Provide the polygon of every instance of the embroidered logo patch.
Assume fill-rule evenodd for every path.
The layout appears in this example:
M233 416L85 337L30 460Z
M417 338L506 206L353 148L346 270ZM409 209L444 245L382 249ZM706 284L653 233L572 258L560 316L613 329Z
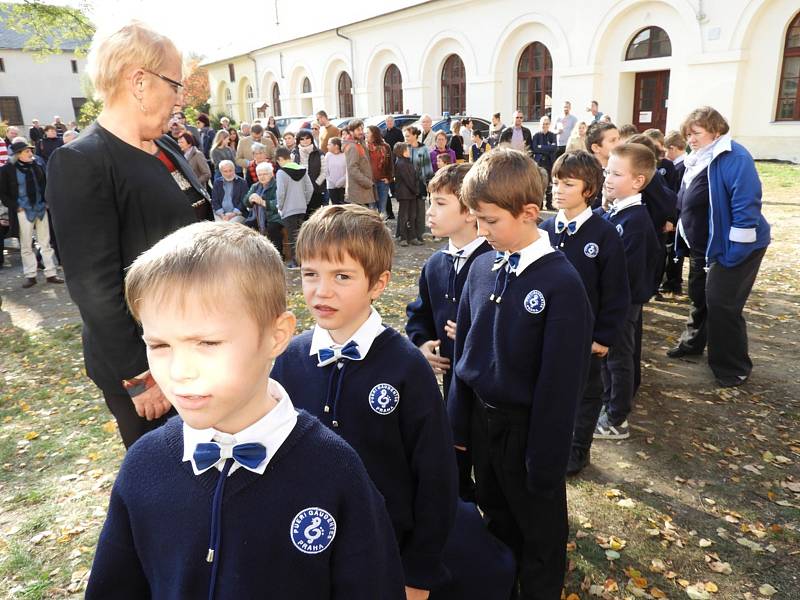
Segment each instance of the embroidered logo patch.
M590 258L593 258L597 256L599 252L599 246L595 243L591 242L586 244L583 250L585 255Z
M372 388L368 397L370 406L373 411L381 415L387 415L394 411L398 405L400 400L399 392L392 386L386 383L381 383Z
M524 307L529 313L538 314L544 310L546 304L544 295L538 290L532 290L527 295L524 301Z
M326 510L316 507L309 507L299 512L291 522L290 535L292 542L297 549L306 554L318 554L324 551L332 542L336 534L336 521Z
M621 224L617 224L616 227L616 229L619 235L622 236L624 232L624 230Z

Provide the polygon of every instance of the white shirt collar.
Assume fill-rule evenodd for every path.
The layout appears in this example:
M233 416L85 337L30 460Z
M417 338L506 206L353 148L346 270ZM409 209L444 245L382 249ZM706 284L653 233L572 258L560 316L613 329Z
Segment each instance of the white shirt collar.
M322 328L316 324L313 331L309 356L315 356L321 348L341 348L351 341L355 341L362 359L365 358L376 337L386 329L382 324L382 318L375 308L371 306L371 311L368 318L351 337L342 344L337 344L332 338L328 330Z
M517 268L512 271L518 276L529 266L537 260L550 253L556 251L550 246L549 235L546 231L539 229L539 238L528 246L518 251L520 258ZM504 253L505 257L505 262L496 263L492 270L497 269L508 264L507 260L511 253L507 251Z
M451 240L449 240L447 249L442 251L443 253L452 256L456 256L460 251L459 259L455 263L456 273L460 272L461 268L465 265L467 260L485 241L485 237L478 237L461 248L456 247Z
M617 213L632 206L641 205L641 192L623 199L616 199L612 205L612 209Z
M687 155L685 152L684 153L677 157L672 161L674 166L677 166L683 163Z
M591 208L587 206L585 210L570 221L575 223L575 231L571 232L567 229L568 234L572 235L577 232L580 228L593 214ZM563 209L560 209L556 217L556 224L562 223L566 226L570 222L567 218Z
M298 415L285 389L276 381L269 379L269 393L280 398L277 405L268 413L251 425L234 435L221 432L213 428L196 429L183 422L184 462L190 461L195 475L199 475L207 470L200 471L194 463L193 454L197 445L203 443L216 442L223 446L223 450L238 444L255 442L263 444L267 450L266 458L255 470L234 461L228 476L241 467L262 475L267 466L296 425ZM213 466L221 471L225 461L221 459Z

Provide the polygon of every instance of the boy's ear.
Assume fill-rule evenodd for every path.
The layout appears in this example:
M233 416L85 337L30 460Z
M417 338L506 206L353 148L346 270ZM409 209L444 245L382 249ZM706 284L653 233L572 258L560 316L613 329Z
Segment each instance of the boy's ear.
M271 338L272 344L270 358L274 359L282 353L286 349L294 334L296 326L296 317L291 311L286 311L277 317L269 330L264 334Z
M369 295L371 300L377 300L386 288L389 282L391 275L390 271L387 270L380 274L375 283L371 287L369 291Z
M646 176L640 174L633 177L632 181L632 185L638 194L645 186L646 182Z
M540 207L533 203L528 203L523 206L522 214L523 220L536 223L538 222L539 215L540 211Z

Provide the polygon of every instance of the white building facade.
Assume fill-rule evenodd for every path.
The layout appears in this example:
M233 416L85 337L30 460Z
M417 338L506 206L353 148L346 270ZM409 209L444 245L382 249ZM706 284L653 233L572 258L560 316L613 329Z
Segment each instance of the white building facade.
M676 129L692 109L709 103L727 117L734 136L758 158L800 161L800 6L796 0L562 0L558 2L503 0L435 0L298 39L282 41L236 56L208 62L212 111L226 113L240 121L267 115L309 115L323 108L331 116L366 116L388 112L469 114L486 118L497 111L508 124L513 110L522 110L528 123L548 112L560 115L564 101L571 100L574 114L581 117L592 99L619 125L631 122L641 128Z
M53 122L53 117L59 115L65 124L77 119L80 108L85 101L81 79L85 69L85 59L77 56L68 45L59 53L39 59L29 52L23 51L24 37L10 30L0 30L0 119L10 125L25 126L24 135L35 117L42 126Z

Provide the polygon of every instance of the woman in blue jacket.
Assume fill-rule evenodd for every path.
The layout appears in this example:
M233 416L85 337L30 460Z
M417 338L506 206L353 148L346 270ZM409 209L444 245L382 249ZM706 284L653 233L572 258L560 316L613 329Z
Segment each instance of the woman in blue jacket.
M701 107L691 112L682 125L682 130L692 150L685 162L686 167L679 194L679 216L676 241L682 252L690 256L689 293L693 309L678 345L666 353L672 358L702 354L704 347L708 346L708 362L720 386L727 387L742 385L752 372L752 362L749 356L746 324L742 312L753 285L770 239L770 227L761 212L761 185L753 159L745 148L730 138L728 121L712 107Z

